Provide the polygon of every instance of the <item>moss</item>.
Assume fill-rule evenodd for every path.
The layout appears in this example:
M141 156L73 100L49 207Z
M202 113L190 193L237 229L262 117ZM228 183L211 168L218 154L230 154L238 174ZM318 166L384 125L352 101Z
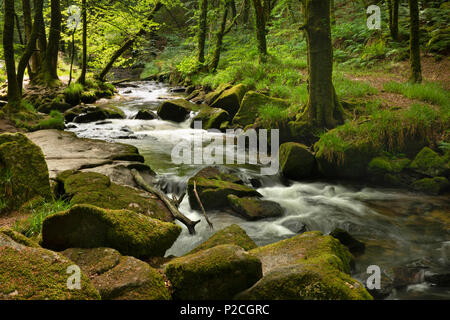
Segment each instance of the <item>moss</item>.
M174 299L202 300L207 299L213 300L218 299L230 299L239 292L248 288L262 277L261 262L257 258L249 254L239 247L232 245L220 245L209 249L175 259L168 263L165 270L165 274L171 282L173 287L173 295Z
M367 171L372 181L378 183L383 183L396 186L405 186L409 185L411 178L408 174L404 173L404 169L412 162L408 158L393 159L384 156L382 157L376 157L372 159L368 165Z
M10 238L14 241L25 246L30 247L37 248L41 247L37 243L23 235L23 234L17 232L11 229L3 227L4 228L0 228L0 233L4 234Z
M319 231L307 232L295 237L262 247L251 250L250 253L260 258L263 264L264 277L250 289L237 296L238 299L373 299L358 281L351 278L349 274L352 257L347 248L340 244L338 240L330 236L323 236Z
M290 179L299 180L312 177L314 174L315 162L314 155L310 152L306 146L301 144L292 142L288 142L281 145L279 151L279 158L281 170L284 176Z
M187 117L191 111L195 111L199 109L198 106L184 99L176 99L174 100L170 100L163 103L161 105L158 109L157 113L160 118L164 120L168 120L176 122L183 122Z
M446 190L450 185L448 180L444 177L434 177L432 178L426 178L414 181L412 184L412 188L415 190L426 193L433 194L439 194Z
M35 197L40 196L46 199L50 199L52 195L50 186L48 169L42 150L24 135L20 133L12 134L7 133L0 135L0 198L6 202L6 209L11 210L19 208L25 202Z
M173 223L164 222L127 210L108 210L89 205L76 205L70 209L53 215L46 218L43 223L42 234L43 247L57 250L63 250L69 248L84 248L107 247L117 249L121 254L139 257L162 256L168 248L170 248L181 232L181 227Z
M227 196L231 207L235 213L247 220L254 221L256 220L281 216L283 213L283 209L278 203L271 201L261 200L256 198L250 197L246 197L240 198L232 194Z
M127 154L122 154L116 155L111 158L111 160L122 161L126 161L139 162L144 163L145 160L143 156L139 154L135 153L125 153Z
M217 108L203 107L195 118L192 120L191 127L192 129L194 126L194 121L202 121L202 127L204 130L213 129L220 129L223 122L227 121L229 118L229 114L225 110Z
M233 124L238 125L244 127L248 125L253 124L258 116L258 112L261 107L268 105L279 106L277 107L287 108L289 105L288 101L281 99L269 97L263 94L254 91L250 91L245 94L242 103L238 111L233 119Z
M68 276L67 268L75 263L56 253L45 249L25 247L20 249L5 246L0 248L0 299L57 300L83 300L100 299L99 293L84 274L81 275L81 290L68 290L67 285Z
M242 99L243 99L245 94L248 90L247 86L243 84L239 84L221 93L221 94L211 105L211 107L216 108L220 108L226 110L229 114L233 118L240 108Z
M172 221L173 217L165 206L160 200L146 197L139 191L130 187L122 186L112 183L108 177L98 173L89 172L66 171L59 174L56 179L62 187L64 194L69 197L71 204L88 204L108 209L118 210L119 209L128 209L147 216L164 221Z
M81 102L85 103L86 104L91 104L95 102L97 100L97 96L95 91L90 90L88 91L83 91L81 94L80 98Z
M77 264L87 276L91 278L91 277L102 274L107 271L110 270L119 264L121 256L119 252L114 249L101 247L99 248L88 249L82 248L72 248L62 251L61 254Z
M205 103L209 105L210 105L218 99L219 97L224 91L229 89L232 88L232 85L225 83L218 86L217 89L205 95Z
M236 224L233 224L223 229L218 231L212 236L207 240L188 253L189 254L194 253L220 245L229 244L236 245L242 248L247 251L253 249L257 247L255 243L247 234L241 227Z
M64 113L64 117L67 122L71 122L74 121L80 123L92 122L97 121L108 119L125 119L125 113L117 107L108 105L109 106L79 106L72 108L68 110Z
M410 165L409 168L419 173L427 175L432 177L436 176L440 176L448 174L449 168L449 161L443 157L439 156L436 152L427 147L425 147L420 151Z

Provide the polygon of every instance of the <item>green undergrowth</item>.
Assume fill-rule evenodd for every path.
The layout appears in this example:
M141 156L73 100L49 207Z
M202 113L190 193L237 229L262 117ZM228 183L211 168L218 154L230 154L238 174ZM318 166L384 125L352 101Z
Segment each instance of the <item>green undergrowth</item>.
M425 82L420 84L412 83L403 83L391 81L384 84L384 89L388 92L396 93L401 94L410 99L417 99L447 108L450 108L450 93L437 83Z

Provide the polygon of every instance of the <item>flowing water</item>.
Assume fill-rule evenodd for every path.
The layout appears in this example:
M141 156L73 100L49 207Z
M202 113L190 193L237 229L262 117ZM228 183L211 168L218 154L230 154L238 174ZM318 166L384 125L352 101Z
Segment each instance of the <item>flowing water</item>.
M374 188L370 186L335 182L286 182L278 176L261 176L259 168L248 166L233 167L245 182L256 178L262 185L258 190L266 199L278 202L285 210L285 214L279 218L252 222L221 212L208 213L216 231L233 223L239 224L259 246L294 236L303 230L319 230L327 234L337 227L342 228L366 244L366 252L356 259L353 276L362 281L368 276L366 270L369 265L378 265L386 278L400 277L407 278L408 285L391 293L387 299L450 299L450 288L440 288L424 281L424 272L450 274L450 204L447 197L434 197L416 194L403 190ZM179 194L185 189L188 179L205 165L174 165L171 159L171 152L174 146L181 141L191 141L195 132L190 126L190 119L180 124L161 120L132 120L133 116L141 109L156 110L163 100L174 98L166 85L153 82L134 82L128 87L120 89L120 94L125 98L109 102L121 108L128 118L123 120L109 120L101 123L75 124L69 130L83 137L130 144L137 147L149 166L158 174L159 184L166 192ZM196 229L198 234L190 236L184 226L181 235L172 248L168 250L167 255L183 255L205 240L213 234L200 212L191 210L186 197L180 205L180 211L193 220L203 219ZM218 135L204 131L203 134Z

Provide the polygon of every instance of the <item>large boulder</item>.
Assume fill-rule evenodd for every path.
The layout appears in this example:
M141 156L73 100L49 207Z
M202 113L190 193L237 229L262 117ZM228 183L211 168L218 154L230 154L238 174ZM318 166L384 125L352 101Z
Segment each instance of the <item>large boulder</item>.
M181 227L173 223L164 222L127 210L108 210L89 205L76 205L69 210L49 216L43 221L42 232L42 245L47 248L55 250L64 250L68 248L85 248L108 247L116 249L122 254L137 257L163 256L166 250L170 248L177 238L181 231Z
M369 177L373 182L391 185L404 186L408 186L410 183L412 178L409 174L405 173L405 170L412 161L406 158L392 159L385 156L382 157L376 157L372 159L368 165L368 171Z
M228 244L232 245L236 245L242 248L247 251L256 248L257 246L254 242L241 227L236 224L231 225L218 231L214 234L207 240L192 250L188 254L194 253L220 245Z
M163 202L155 196L126 186L122 186L114 183L107 176L94 172L87 172L73 171L69 170L58 175L56 179L59 185L58 190L60 194L70 199L70 204L88 204L107 209L115 210L126 209L157 219L168 222L173 221L173 217Z
M238 125L241 127L245 127L254 123L258 116L259 109L264 106L271 105L287 108L289 104L286 100L275 98L270 97L260 93L254 91L250 91L245 94L240 107L233 119L233 124Z
M188 181L188 192L190 207L196 210L201 209L194 193L194 181L196 184L196 189L205 210L211 210L229 207L229 202L227 196L231 194L241 197L261 197L261 195L253 188L243 185L240 178L232 174L223 173L215 167L208 167L203 169Z
M184 300L207 300L230 299L237 293L250 287L261 278L262 274L261 263L257 258L249 254L243 249L234 245L220 245L209 249L175 259L168 263L165 269L165 274L171 282L173 287L173 298Z
M91 105L82 105L70 109L64 112L64 117L66 122L85 123L94 122L103 120L108 119L124 119L125 115L122 110L114 106L108 105L97 106Z
M282 216L283 212L283 208L277 203L273 201L263 200L257 198L251 197L244 197L240 198L232 194L228 195L229 203L234 212L246 220L253 221L267 218L278 217Z
M24 135L20 133L12 134L6 133L0 135L0 214L4 211L16 209L29 200L39 196L48 199L52 196L49 179L49 174L42 150Z
M220 108L226 110L230 116L230 117L234 117L238 111L241 105L241 103L245 94L248 90L247 86L243 84L240 84L233 87L222 92L220 95L211 105L212 108Z
M335 228L330 234L330 235L339 240L342 244L346 246L352 254L357 255L364 253L365 249L365 244L362 242L356 239L346 231L342 229L338 228Z
M305 145L298 143L293 142L289 142L281 145L279 151L279 160L282 173L287 178L294 180L300 180L314 176L315 164L315 160L314 156Z
M182 122L186 120L191 111L198 110L198 106L184 99L174 99L176 100L171 100L163 102L158 109L157 114L161 119L166 120L177 122Z
M170 299L170 294L165 285L162 275L156 270L152 268L146 263L130 256L121 256L118 251L110 248L96 248L92 249L73 248L60 252L65 256L76 263L87 276L91 279L93 284L99 292L103 300L119 299L134 300L165 300Z
M327 300L342 299L347 300L352 299L373 299L362 284L349 276L352 257L347 248L340 244L338 240L330 236L324 236L319 232L307 232L300 235L249 251L260 259L263 265L263 278L250 288L236 296L237 299L280 300L297 300L314 299Z
M425 178L418 180L414 181L411 186L414 190L430 194L437 195L442 193L450 187L450 184L447 178L443 177L434 177L432 178Z
M81 289L69 289L67 285L70 273L68 273L69 267L74 265L74 263L62 255L42 248L30 247L17 243L4 234L0 233L0 300L85 300L100 299L100 295L88 278L82 272L80 280Z
M193 119L191 123L191 128L194 128L194 121L202 121L202 129L206 130L211 129L221 129L221 124L229 120L229 114L225 110L218 108L212 108L205 105L200 111Z
M151 120L158 119L158 118L157 114L152 111L148 110L139 110L137 114L134 117L134 119L143 120Z
M447 157L441 156L430 148L426 147L419 152L409 166L409 170L410 169L416 172L430 177L441 176L448 176L450 168L449 164L449 160Z

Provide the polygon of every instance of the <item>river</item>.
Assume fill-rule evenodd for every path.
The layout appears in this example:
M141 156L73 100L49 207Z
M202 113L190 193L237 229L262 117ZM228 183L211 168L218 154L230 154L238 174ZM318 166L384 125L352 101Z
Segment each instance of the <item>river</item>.
M407 277L409 285L393 291L386 299L450 299L450 288L434 286L424 280L424 273L450 273L450 204L447 197L435 197L412 193L402 189L384 189L363 184L316 181L295 182L285 181L279 176L262 177L256 166L233 167L244 180L257 179L263 184L258 190L266 199L278 202L286 211L280 218L249 222L235 216L219 212L208 213L216 231L233 223L239 224L258 245L264 245L294 236L305 227L309 230L319 230L326 234L339 226L367 245L365 253L355 259L355 269L352 274L357 280L365 281L367 266L378 265L387 278ZM186 186L188 179L205 165L174 165L171 159L171 152L174 146L184 139L192 139L194 130L190 128L190 119L182 123L176 123L159 120L135 120L131 119L141 108L155 111L164 100L174 98L166 84L151 82L134 82L118 91L124 98L110 102L124 111L128 119L118 120L109 120L100 125L94 123L76 124L69 130L81 137L131 144L137 147L148 165L158 174L159 186L169 193L180 193ZM197 235L189 235L185 226L181 235L167 254L179 256L189 251L213 234L200 212L191 210L186 197L180 206L180 211L193 220L202 219L201 223L196 227Z

